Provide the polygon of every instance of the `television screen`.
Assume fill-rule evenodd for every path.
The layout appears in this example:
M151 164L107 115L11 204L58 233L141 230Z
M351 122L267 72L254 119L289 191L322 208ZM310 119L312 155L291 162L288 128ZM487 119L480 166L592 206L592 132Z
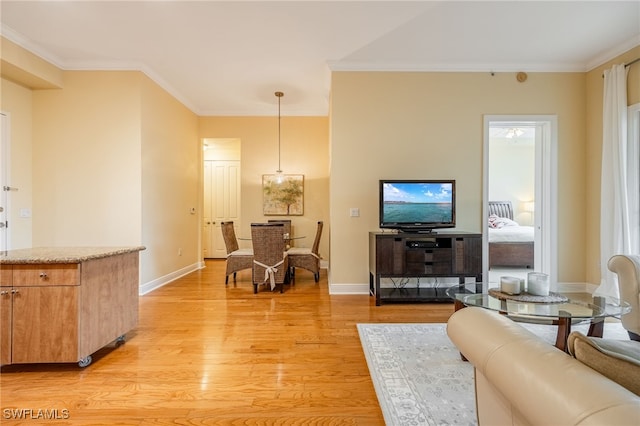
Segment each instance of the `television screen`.
M424 230L428 231L435 228L448 228L455 227L455 180L380 180L380 227L416 231Z

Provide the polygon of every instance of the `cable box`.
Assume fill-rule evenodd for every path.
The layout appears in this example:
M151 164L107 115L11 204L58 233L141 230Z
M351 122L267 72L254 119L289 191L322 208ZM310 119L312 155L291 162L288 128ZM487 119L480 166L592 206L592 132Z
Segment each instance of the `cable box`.
M410 248L436 248L438 247L438 243L437 241L421 240L415 240L411 241L411 240L406 242L406 245Z

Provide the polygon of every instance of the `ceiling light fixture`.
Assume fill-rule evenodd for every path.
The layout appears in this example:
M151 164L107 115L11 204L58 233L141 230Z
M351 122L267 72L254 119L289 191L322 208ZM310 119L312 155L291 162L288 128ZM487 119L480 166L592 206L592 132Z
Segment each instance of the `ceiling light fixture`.
M277 176L276 181L281 184L283 180L283 173L281 169L281 113L280 111L281 99L284 95L284 93L280 91L276 91L275 95L278 99L278 168L276 171Z
M519 128L511 128L509 129L508 129L506 134L505 137L508 138L520 137L521 136L524 134L524 130L523 130Z

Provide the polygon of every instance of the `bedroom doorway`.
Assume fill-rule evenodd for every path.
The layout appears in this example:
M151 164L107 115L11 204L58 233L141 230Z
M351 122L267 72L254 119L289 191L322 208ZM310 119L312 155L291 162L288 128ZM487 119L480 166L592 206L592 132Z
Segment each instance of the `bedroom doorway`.
M549 274L552 283L557 283L555 244L556 238L556 160L557 120L555 116L519 116L486 116L484 130L483 234L484 274L489 287L499 286L499 277L505 275L525 277L528 272L536 271ZM496 214L490 223L489 218L492 213Z

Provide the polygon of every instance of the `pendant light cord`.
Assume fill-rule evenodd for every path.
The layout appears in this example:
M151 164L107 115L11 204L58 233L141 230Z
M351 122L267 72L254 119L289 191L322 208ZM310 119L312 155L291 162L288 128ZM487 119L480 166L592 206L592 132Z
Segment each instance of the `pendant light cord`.
M281 97L285 94L282 92L277 91L279 92L275 92L275 94L278 98L278 168L277 173L282 173L281 166L281 101L280 103Z

